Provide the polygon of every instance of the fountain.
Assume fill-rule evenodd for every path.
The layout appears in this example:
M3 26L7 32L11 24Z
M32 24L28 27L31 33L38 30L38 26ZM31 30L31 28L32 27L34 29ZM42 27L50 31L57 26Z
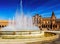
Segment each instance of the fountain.
M0 31L5 31L5 32L10 31L11 32L15 32L16 35L18 32L16 31L21 31L19 32L23 31L29 31L28 35L30 32L31 31L36 31L36 32L32 32L35 33L36 33L38 30L39 35L45 35L43 33L45 32L41 31L40 30L37 26L33 25L33 22L32 17L24 15L23 11L22 0L20 2L20 8L21 6L20 11L20 15L18 12L18 8L15 15L15 17L14 15L12 21L9 17L9 21L7 22L9 22L7 26L1 29ZM9 32L7 33L11 34ZM27 32L25 32L25 33L26 33ZM4 33L4 34L5 34L6 33ZM21 33L19 33L19 34L20 34ZM31 34L32 34L32 33L31 33Z
M16 15L13 17L12 21L10 18L8 22L9 22L8 26L5 27L0 30L0 39L1 41L5 41L6 43L7 41L12 42L12 41L15 41L15 42L17 41L17 42L19 41L20 42L20 41L23 42L24 41L25 42L47 41L47 40L53 40L58 38L58 35L55 35L53 34L54 36L51 37L51 36L47 37L43 36L46 35L44 31L40 31L40 29L37 26L33 25L33 20L32 20L32 17L29 16L30 17L24 15L24 13L23 13L22 0L20 2L21 9L20 10L21 10L21 13L19 15L18 10L16 11ZM11 40L11 39L14 39L14 40ZM16 40L16 39L19 39L19 40ZM51 39L49 39L50 37ZM6 40L3 39L6 39ZM48 33L50 35L50 34ZM1 38L3 38L1 39ZM8 40L6 41L6 40ZM51 34L52 35L52 34Z
M13 17L13 20L10 20L9 18L9 22L8 26L3 28L2 31L28 31L35 30L39 30L39 28L34 25L33 24L32 17L28 16L25 16L23 12L22 4L22 0L21 0L20 4L21 10L20 8L21 11L19 15L18 11L17 9L15 17Z

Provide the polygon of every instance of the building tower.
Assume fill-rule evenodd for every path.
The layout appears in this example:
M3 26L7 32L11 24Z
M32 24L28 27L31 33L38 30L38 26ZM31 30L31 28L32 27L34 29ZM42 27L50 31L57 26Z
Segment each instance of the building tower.
M54 12L52 12L51 21L51 29L53 29L56 21L56 18Z

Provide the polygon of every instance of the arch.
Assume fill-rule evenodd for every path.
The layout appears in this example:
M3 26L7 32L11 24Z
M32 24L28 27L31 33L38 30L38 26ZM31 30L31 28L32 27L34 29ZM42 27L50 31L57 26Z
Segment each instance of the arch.
M1 24L0 27L1 29Z
M4 25L0 26L3 27L4 27Z

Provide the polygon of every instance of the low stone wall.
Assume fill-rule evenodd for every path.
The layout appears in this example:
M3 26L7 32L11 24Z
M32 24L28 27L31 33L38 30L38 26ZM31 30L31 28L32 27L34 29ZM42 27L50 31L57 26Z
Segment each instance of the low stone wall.
M34 34L40 34L44 32L42 31L0 31L0 35L23 35Z

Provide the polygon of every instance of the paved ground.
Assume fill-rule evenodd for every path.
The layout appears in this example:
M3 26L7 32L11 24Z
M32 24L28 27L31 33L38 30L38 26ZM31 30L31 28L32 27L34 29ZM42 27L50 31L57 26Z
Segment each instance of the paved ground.
M10 42L0 42L0 44L60 44L60 40L55 40L57 41L47 42L41 42L43 43L40 42L28 43L17 42L13 42L13 41L9 43Z
M60 36L59 39L58 39L54 41L49 42L45 41L46 42L42 42L30 43L31 44L60 44Z

